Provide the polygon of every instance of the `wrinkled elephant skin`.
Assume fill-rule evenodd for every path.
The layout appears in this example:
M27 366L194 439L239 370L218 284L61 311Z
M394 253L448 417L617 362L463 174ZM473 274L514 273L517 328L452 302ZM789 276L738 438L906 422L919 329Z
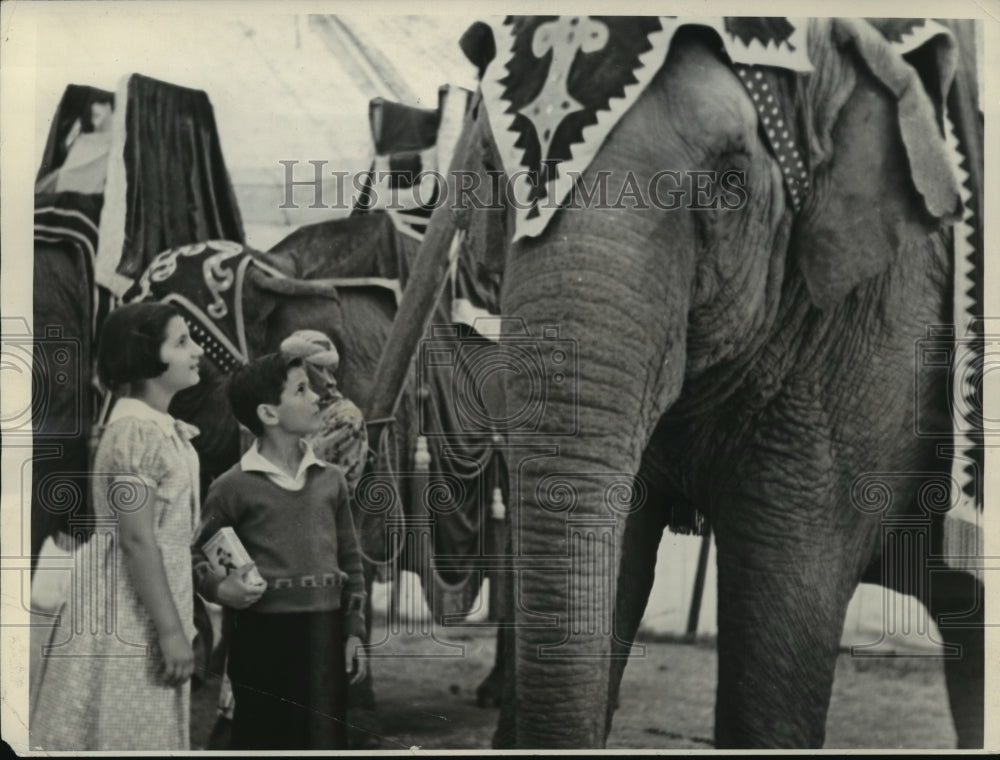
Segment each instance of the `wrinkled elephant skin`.
M643 188L658 170L738 170L745 173L747 202L736 210L669 210L569 206L557 212L541 236L517 239L508 249L502 296L502 313L521 318L536 339L552 324L579 354L565 382L549 385L535 440L554 444L554 455L530 458L511 469L516 556L557 558L595 546L573 536L613 527L610 561L575 564L568 577L540 562L520 568L514 687L505 705L500 741L523 747L603 747L611 719L626 654L646 604L659 538L672 507L697 504L711 521L718 547L719 672L716 717L717 747L821 747L846 607L860 579L879 577L883 514L858 509L851 490L862 473L910 473L891 482L894 512L918 510L920 488L947 475L951 464L936 455L937 440L914 436L915 420L946 416L944 382L914 383L914 347L929 325L950 323L948 221L927 212L920 198L948 196L950 176L914 175L905 152L893 98L856 49L835 40L836 21L811 21L808 139L814 150L812 188L801 210L791 208L775 157L762 140L754 104L730 66L716 53L713 35L679 31L663 67L600 148L582 180L607 174L612 199L629 172ZM963 657L945 663L960 745L982 745L982 631L972 614L965 628L941 627L946 643L963 646ZM971 575L942 570L929 588L908 586L900 578L877 578L928 603L931 615L975 609L978 589ZM477 131L465 167L501 166L485 107L466 126ZM509 408L526 408L537 391L530 377L509 373L506 389ZM621 473L639 475L633 502L609 499L609 487ZM603 619L595 598L615 607L615 636L589 619ZM942 520L932 515L932 546L940 547Z

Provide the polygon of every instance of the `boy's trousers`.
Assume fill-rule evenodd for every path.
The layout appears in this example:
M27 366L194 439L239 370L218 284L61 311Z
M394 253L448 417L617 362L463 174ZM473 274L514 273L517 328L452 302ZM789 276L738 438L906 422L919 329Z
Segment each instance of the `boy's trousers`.
M228 665L235 701L231 748L269 750L346 749L346 711L348 674L345 670L344 639L342 628L342 611L291 613L257 613L247 610L234 613Z

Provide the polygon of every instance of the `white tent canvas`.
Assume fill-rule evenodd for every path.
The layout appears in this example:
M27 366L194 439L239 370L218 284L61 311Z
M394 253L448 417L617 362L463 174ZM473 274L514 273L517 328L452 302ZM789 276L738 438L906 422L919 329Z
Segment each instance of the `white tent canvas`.
M37 168L57 104L68 83L84 84L114 91L123 75L137 73L207 92L213 106L226 162L231 175L251 245L265 249L299 225L344 215L350 207L353 175L369 168L372 156L367 104L376 95L425 108L437 108L438 88L446 84L475 88L475 70L460 51L457 40L475 17L462 15L432 16L371 15L351 16L234 13L188 12L125 14L96 13L84 3L80 13L64 6L62 13L47 15L38 27L34 163ZM286 179L310 181L316 172L310 161L320 162L325 185L319 195L311 185L286 188Z

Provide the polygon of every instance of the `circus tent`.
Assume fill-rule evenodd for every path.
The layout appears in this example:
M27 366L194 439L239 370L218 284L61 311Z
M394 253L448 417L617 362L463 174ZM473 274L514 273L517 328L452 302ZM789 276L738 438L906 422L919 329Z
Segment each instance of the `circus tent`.
M83 84L114 91L123 77L135 73L207 92L214 109L222 146L251 245L264 249L299 225L344 215L350 207L353 175L370 167L373 151L368 122L368 103L374 96L427 108L437 107L439 87L448 84L474 88L475 72L458 47L458 39L475 17L459 15L437 16L366 15L350 16L267 14L118 14L114 15L63 12L40 21L37 39L38 63L35 92L35 166L39 162L57 105L68 83ZM315 168L317 161L325 183L319 198L313 185L286 186L287 178L299 182L315 179Z

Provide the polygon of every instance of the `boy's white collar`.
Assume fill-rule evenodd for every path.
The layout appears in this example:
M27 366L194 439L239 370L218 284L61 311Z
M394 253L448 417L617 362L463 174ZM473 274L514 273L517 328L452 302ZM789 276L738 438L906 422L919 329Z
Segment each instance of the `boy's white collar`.
M259 449L259 440L255 440L251 446L240 459L241 469L245 472L255 471L288 477L287 473L262 454ZM303 456L294 479L298 480L311 465L318 465L325 468L330 465L316 456L310 444L304 440L300 440L300 445L303 450Z

